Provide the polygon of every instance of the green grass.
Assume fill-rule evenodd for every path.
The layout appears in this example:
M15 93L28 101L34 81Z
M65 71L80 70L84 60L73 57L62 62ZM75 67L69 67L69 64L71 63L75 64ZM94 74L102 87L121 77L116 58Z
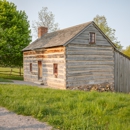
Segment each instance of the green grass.
M23 80L23 68L22 71L22 76L19 75L19 68L13 68L13 70L11 74L10 73L11 68L5 67L0 67L0 78L7 79L19 80Z
M0 78L0 82L13 82L13 81L6 79Z
M48 122L51 125L62 130L130 130L130 95L128 94L112 93L86 92L65 90L61 90L45 89L36 87L15 85L0 85L0 106L6 107L7 108L19 114L27 115L28 116L32 116L44 122Z

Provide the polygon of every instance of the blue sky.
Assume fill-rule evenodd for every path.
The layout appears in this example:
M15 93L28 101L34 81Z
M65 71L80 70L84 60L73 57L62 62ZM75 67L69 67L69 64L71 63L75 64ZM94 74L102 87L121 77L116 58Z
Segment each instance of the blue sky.
M18 10L24 10L26 13L30 22L30 26L32 26L32 21L36 20L37 22L38 18L38 13L42 8L43 7L48 7L49 11L53 11L52 12L55 16L55 22L58 22L59 24L60 29L66 28L72 26L84 23L90 21L92 21L94 17L98 14L99 15L103 15L107 18L108 26L116 30L115 36L117 37L121 44L125 49L125 47L130 45L130 0L76 0L50 0L7 0L13 2L17 7ZM33 36L33 40L35 40L34 38Z

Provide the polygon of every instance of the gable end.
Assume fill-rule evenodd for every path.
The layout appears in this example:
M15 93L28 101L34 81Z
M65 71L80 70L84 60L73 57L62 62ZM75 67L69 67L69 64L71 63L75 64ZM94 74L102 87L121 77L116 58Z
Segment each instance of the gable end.
M69 44L69 43L74 44L79 44L92 45L99 45L108 46L112 46L113 48L117 48L116 47L111 41L101 30L94 22L91 22L89 25L82 30L76 35L63 45L65 46ZM90 36L90 33L94 33L95 35L95 40L94 38L95 42L92 44L90 42L90 38L91 40Z
M64 44L63 46L66 46L71 42L77 37L81 34L83 34L81 33L85 31L83 30L85 30L90 26L92 26L90 25L94 22L92 22L83 29L76 35Z

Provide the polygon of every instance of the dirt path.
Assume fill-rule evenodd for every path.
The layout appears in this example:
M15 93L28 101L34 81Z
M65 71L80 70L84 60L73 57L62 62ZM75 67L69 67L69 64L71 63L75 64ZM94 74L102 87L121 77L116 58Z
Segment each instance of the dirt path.
M40 122L33 118L29 116L16 115L15 113L11 112L4 108L0 107L0 130L51 130L52 128L53 127L49 126L45 123Z

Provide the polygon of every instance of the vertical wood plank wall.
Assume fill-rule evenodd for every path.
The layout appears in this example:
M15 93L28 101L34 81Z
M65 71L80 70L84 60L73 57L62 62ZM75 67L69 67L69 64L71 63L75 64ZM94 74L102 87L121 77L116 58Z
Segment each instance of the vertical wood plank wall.
M30 51L24 52L24 80L26 81L37 82L38 80L38 61L42 61L42 79L40 79L40 81L42 80L44 84L49 86L52 87L63 89L67 88L66 87L66 78L65 55L65 47L55 47L57 48L44 49L40 49L36 51ZM56 78L55 75L53 73L53 64L56 63L58 64L58 75ZM31 73L29 68L31 66L28 64L32 63L32 71Z
M120 53L117 51L115 51L115 90L118 92L126 92L126 93L130 92L130 59L128 59L128 58L124 56Z

